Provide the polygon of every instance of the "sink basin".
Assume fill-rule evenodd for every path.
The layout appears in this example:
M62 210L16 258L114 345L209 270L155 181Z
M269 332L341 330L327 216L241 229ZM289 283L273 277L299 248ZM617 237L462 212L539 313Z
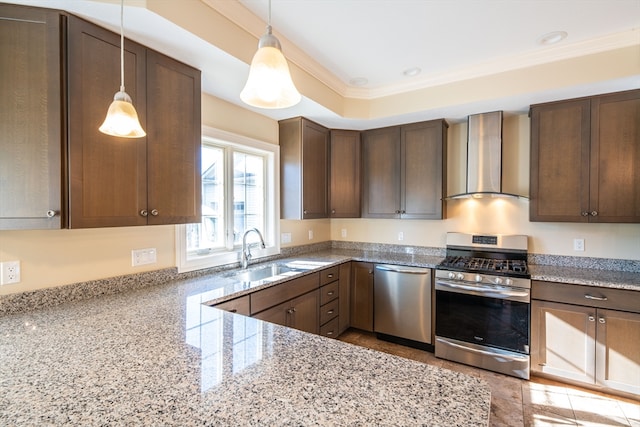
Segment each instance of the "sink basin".
M286 265L274 263L254 268L234 274L231 278L235 279L241 282L246 283L261 281L272 278L282 278L280 276L291 276L303 271L299 269L288 267Z

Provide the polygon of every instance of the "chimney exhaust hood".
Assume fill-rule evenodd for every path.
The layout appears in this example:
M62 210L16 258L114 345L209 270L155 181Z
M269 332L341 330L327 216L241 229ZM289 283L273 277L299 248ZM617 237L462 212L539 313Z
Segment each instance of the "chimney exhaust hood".
M447 199L494 197L527 198L526 197L502 192L502 133L503 111L496 111L468 116L467 165L466 192L448 197Z

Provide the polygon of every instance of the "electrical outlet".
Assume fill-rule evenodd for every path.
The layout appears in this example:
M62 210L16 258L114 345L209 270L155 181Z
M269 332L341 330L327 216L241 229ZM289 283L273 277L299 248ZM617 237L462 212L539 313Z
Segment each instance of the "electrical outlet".
M403 241L404 239L404 233L401 231L402 232L398 232L398 241Z
M281 233L281 243L285 244L286 243L291 243L291 233Z
M347 236L347 229L343 228L342 230L341 228L341 236L342 238L346 238Z
M138 266L148 264L153 264L157 262L156 252L156 248L147 248L149 249L132 250L132 266Z
M0 285L3 285L19 283L21 281L20 266L20 261L8 261L6 262L0 263L1 269Z
M308 236L309 240L313 240L314 236L313 230L309 230L308 232Z
M573 242L574 250L575 251L585 251L585 240L582 238L575 238Z

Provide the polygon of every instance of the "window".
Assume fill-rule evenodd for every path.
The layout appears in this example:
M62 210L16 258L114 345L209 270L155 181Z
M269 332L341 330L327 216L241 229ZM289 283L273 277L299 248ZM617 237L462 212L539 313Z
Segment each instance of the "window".
M197 224L180 225L176 227L177 263L180 272L189 271L227 264L240 261L243 232L250 228L258 228L264 237L266 248L252 247L253 259L279 253L279 197L277 185L279 146L209 128L203 128L202 155L202 221ZM247 236L247 242L257 243L258 237L254 232Z

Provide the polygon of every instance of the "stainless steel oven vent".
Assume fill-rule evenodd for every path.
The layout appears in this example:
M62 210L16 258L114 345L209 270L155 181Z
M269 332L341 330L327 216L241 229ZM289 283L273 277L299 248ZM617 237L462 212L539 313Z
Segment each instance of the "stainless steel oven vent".
M452 199L474 197L514 197L519 198L523 196L502 192L502 133L503 111L494 111L496 112L483 113L468 116L467 163L466 186L466 192L448 197Z

